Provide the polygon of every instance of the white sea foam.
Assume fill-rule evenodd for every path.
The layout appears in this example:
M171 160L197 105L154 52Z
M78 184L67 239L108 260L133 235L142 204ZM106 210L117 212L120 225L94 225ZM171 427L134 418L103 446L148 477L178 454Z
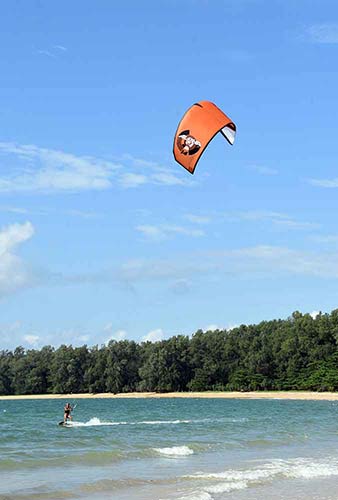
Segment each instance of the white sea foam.
M205 492L210 493L218 494L230 492L235 490L239 490L247 488L248 484L246 481L239 481L237 482L231 481L227 482L224 482L211 486L205 488Z
M215 419L215 421L222 422L222 421L234 423L244 423L249 421L249 419L245 417L241 417L243 418L231 418Z
M181 423L185 424L193 422L190 420L169 420L163 421L157 420L155 421L144 421L132 423L136 425L139 424L152 425L171 424L181 424Z
M210 494L205 491L194 491L190 493L180 497L176 500L212 500L212 496Z
M67 424L68 426L77 427L103 426L108 426L131 425L133 426L138 425L166 425L171 424L175 425L180 424L187 424L193 422L190 420L170 420L138 421L134 422L120 421L112 421L108 422L106 421L102 421L96 417L92 417L89 421L85 422L81 422L77 421L69 422Z
M192 449L187 446L182 445L184 446L178 446L159 448L153 448L154 451L162 455L169 456L188 456L193 454L194 452Z
M326 461L312 462L306 459L299 459L293 464L291 464L286 467L285 474L286 477L295 478L312 478L330 476L334 476L338 475L338 460L336 459Z
M82 427L101 426L111 426L124 425L128 425L128 422L109 422L101 421L98 417L94 417L89 420L90 421L84 422L79 422L75 421L68 424L66 424L75 427Z
M268 483L276 479L291 479L296 478L311 479L321 477L334 476L338 476L338 462L337 458L328 458L325 460L316 460L305 458L299 458L287 460L274 460L263 464L258 467L246 469L229 469L225 471L212 473L208 472L204 473L202 472L191 475L185 477L193 479L205 480L208 482L201 488L201 492L205 492L211 494L218 494L240 489L244 489L252 485Z
M213 479L218 480L222 479L230 481L257 481L269 478L278 474L284 470L280 466L272 464L266 464L261 468L250 469L244 470L236 470L230 469L226 471L218 473L197 473L193 475L188 477L192 478L205 479Z

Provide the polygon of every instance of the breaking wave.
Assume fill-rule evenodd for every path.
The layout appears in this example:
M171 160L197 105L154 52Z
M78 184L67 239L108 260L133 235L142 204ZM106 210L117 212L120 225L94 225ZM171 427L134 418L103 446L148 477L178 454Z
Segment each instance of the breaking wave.
M187 446L182 445L184 446L178 446L159 448L153 448L154 451L162 455L169 456L176 456L174 457L183 456L188 456L193 454L194 452L192 449Z
M259 484L266 484L271 482L275 479L312 479L331 476L338 476L338 462L337 458L328 459L320 461L315 461L305 458L298 458L287 460L276 459L261 465L254 468L237 470L233 469L229 469L222 472L201 472L185 476L183 478L198 480L203 480L207 482L198 489L180 498L179 500L193 500L199 498L197 495L210 495L204 497L212 499L214 494L220 494L243 489Z

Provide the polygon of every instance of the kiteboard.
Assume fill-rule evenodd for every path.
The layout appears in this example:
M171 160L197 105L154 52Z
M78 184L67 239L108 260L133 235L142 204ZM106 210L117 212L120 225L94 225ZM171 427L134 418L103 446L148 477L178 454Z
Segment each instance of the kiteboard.
M72 423L71 422L67 422L61 421L57 424L60 426L71 427L72 425Z

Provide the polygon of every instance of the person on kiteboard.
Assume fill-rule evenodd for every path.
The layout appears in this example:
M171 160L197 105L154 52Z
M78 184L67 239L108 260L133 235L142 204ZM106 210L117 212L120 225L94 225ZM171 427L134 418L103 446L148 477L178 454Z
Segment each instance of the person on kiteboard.
M73 409L70 403L68 402L67 402L64 408L64 423L65 423L69 420L71 421L72 419L71 412Z

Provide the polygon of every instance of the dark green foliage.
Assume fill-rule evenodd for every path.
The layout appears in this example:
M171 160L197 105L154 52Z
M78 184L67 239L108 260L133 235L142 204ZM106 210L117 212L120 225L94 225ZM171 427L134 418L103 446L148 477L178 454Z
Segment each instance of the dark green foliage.
M0 395L8 395L13 394L13 355L11 352L2 350L0 353Z
M0 351L0 394L6 395L15 394L107 392L154 391L158 392L222 390L248 391L259 390L293 390L338 391L338 309L329 314L319 314L315 319L310 315L296 312L286 320L265 321L255 325L243 325L230 331L220 330L204 332L200 329L190 338L186 336L177 336L155 343L147 342L139 344L133 341L110 341L108 345L91 347L75 347L63 345L57 349L47 346L39 350L26 350L19 346L13 351Z
M138 386L139 390L144 391L169 392L172 391L185 391L191 376L191 367L189 351L189 338L185 336L178 336L153 344L149 342L141 346L144 352L142 365L139 370L140 382Z
M87 346L76 348L69 346L63 345L55 351L51 365L51 388L53 393L78 393L85 392L87 388L85 388L85 374L89 367L89 355Z
M106 349L106 364L104 372L105 386L105 391L115 393L135 391L139 380L138 373L140 366L140 362L138 352L138 347L135 342L126 340L122 341L111 340Z

